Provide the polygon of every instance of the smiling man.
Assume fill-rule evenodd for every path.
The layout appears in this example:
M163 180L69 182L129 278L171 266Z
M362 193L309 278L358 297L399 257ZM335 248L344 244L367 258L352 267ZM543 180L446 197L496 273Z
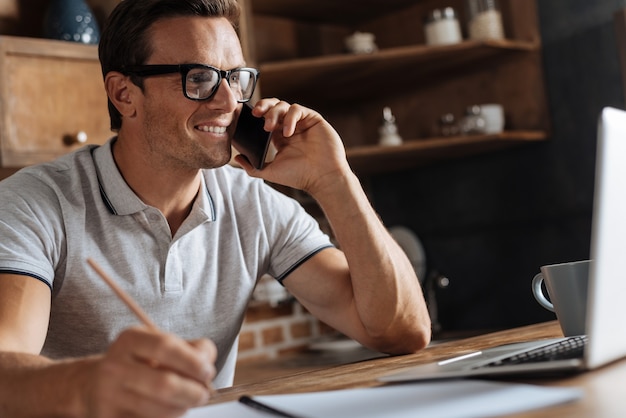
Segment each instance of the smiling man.
M104 30L99 48L114 137L103 146L89 146L47 164L27 168L0 183L0 416L137 417L174 417L209 400L211 383L220 388L232 384L237 352L237 338L248 302L258 279L266 273L280 281L314 316L372 349L392 353L409 353L423 348L430 340L430 321L418 281L410 263L379 220L347 162L340 136L316 111L269 97L256 103L252 114L263 119L277 151L275 159L257 171L241 156L235 157L244 170L227 165L231 157L231 139L241 107L253 95L258 71L247 67L235 29L239 13L236 0L123 0L112 13ZM87 257L93 258L141 305L162 331L145 329L86 264ZM298 203L266 185L266 181L302 190L316 199L331 224L340 249L335 247Z

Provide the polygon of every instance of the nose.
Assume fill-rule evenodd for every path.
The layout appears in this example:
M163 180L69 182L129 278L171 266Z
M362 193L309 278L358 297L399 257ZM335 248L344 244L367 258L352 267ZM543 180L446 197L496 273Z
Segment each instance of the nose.
M230 112L232 112L236 109L238 105L237 98L231 89L226 79L222 79L213 97L209 102L214 106L218 107L223 110Z

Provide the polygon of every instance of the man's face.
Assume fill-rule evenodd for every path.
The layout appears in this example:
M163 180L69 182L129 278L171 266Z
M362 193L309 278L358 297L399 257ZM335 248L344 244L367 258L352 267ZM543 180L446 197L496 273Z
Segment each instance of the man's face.
M218 167L227 163L231 157L230 138L234 129L235 112L241 107L224 80L212 98L205 101L193 101L186 98L182 92L181 74L175 73L166 75L144 78L143 104L138 107L138 121L143 127L142 139L151 163L166 168L196 169ZM175 64L192 63L205 64L224 70L244 66L245 63L238 38L230 23L224 18L178 17L160 21L154 24L150 31L153 54L145 64Z

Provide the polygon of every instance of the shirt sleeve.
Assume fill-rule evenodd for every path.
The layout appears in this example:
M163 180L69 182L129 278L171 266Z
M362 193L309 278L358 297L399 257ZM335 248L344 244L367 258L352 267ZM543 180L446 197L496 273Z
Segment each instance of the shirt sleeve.
M328 236L320 230L318 221L305 211L300 203L269 186L264 185L263 197L262 201L263 219L270 238L270 247L271 257L269 274L280 281L305 261L321 250L333 246Z
M35 175L23 170L0 182L0 272L30 276L42 281L52 288L54 277L54 267L61 256L63 244L65 239L60 214L61 210L58 199L54 190Z

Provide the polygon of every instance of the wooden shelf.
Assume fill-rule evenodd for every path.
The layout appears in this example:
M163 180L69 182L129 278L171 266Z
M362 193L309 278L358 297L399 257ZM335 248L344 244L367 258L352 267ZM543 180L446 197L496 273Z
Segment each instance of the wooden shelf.
M357 22L374 18L379 16L381 4L380 0L360 0L356 1L342 0L300 0L296 1L292 0L250 0L254 13L289 18L295 18L303 21L314 22ZM386 0L384 4L386 12L403 8L413 4L415 0Z
M465 0L389 0L383 3L377 0L241 0L245 6L246 18L242 31L248 62L259 67L261 74L259 86L260 97L276 97L316 109L334 125L346 145L348 158L354 171L361 175L413 168L454 158L461 158L504 148L547 140L550 126L542 69L541 40L537 18L536 0L500 0L500 6L507 39L479 41L466 39L456 44L437 46L425 45L423 19L431 9L449 6L458 10L461 22L465 21ZM458 120L471 104L500 103L505 111L505 132L497 135L428 138L437 128L441 116L451 112ZM397 147L376 147L383 106L391 108L405 143ZM379 51L371 54L350 54L344 52L344 39L356 30L375 34Z
M547 133L540 131L506 131L498 134L432 138L406 141L401 145L385 147L381 146L365 146L353 147L346 150L348 160L353 170L360 175L403 170L434 163L439 161L479 154L494 150L507 148L512 146L547 140Z
M421 45L415 45L384 49L372 54L341 54L266 63L260 65L261 77L260 82L265 95L280 97L290 101L312 104L330 101L349 101L393 94L393 88L414 89L425 83L432 85L437 79L448 77L451 72L458 72L460 68L464 68L469 72L475 66L486 66L491 58L497 57L501 59L504 55L528 51L538 51L540 46L534 42L506 40L481 41L467 41L457 44L436 47ZM411 75L404 80L400 87L396 87L394 75L407 73Z

